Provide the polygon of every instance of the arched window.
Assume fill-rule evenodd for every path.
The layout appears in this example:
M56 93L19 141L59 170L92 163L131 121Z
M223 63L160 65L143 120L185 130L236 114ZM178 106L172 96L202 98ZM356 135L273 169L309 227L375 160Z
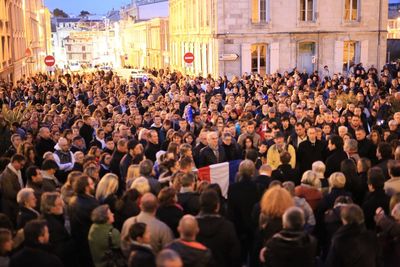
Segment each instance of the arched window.
M268 67L267 63L268 61L267 44L253 44L251 47L251 71L255 73L259 73L261 75L265 75L268 71Z

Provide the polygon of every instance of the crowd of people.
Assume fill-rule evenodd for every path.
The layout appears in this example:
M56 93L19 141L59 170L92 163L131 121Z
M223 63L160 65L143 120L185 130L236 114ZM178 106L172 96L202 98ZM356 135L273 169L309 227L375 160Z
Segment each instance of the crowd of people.
M379 71L373 67L366 69L359 63L346 75L314 72L310 74L296 70L264 75L246 73L239 77L189 76L169 69L149 70L155 78L124 80L112 71L51 76L40 74L22 79L15 84L0 80L0 104L3 108L0 117L0 267L7 266L157 267L326 266L397 266L400 255L400 67ZM225 192L218 183L200 179L197 172L199 168L236 160L241 161L235 178Z

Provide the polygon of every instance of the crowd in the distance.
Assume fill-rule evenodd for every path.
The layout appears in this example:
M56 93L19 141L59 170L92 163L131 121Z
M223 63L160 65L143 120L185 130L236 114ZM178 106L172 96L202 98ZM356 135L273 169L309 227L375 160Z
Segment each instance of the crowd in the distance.
M400 255L400 67L379 71L373 67L366 70L359 64L353 66L347 75L329 73L327 66L322 73L315 72L310 74L296 70L262 76L245 74L240 77L193 77L165 69L151 71L155 79L125 81L112 71L50 76L42 74L25 78L15 84L0 81L0 104L3 108L0 118L0 266L18 266L175 267L339 266L344 267L397 266ZM242 159L235 181L231 182L226 193L218 184L199 179L196 169L215 164Z

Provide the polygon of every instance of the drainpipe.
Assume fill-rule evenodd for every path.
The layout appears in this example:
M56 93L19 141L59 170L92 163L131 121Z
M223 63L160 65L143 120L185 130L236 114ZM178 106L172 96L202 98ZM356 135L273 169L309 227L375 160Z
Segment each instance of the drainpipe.
M378 37L377 54L377 68L380 68L379 64L380 62L380 54L381 40L380 36L381 37L382 15L382 0L379 0L379 13L378 30Z

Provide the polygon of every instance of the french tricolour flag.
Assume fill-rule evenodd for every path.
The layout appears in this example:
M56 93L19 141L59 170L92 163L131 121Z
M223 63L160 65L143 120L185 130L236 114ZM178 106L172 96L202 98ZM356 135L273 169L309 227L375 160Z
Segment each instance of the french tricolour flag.
M198 169L198 176L199 180L205 180L211 183L215 183L219 185L222 191L223 196L226 198L227 196L229 184L235 182L235 178L238 171L241 160L236 160L234 161L226 162L212 165Z

